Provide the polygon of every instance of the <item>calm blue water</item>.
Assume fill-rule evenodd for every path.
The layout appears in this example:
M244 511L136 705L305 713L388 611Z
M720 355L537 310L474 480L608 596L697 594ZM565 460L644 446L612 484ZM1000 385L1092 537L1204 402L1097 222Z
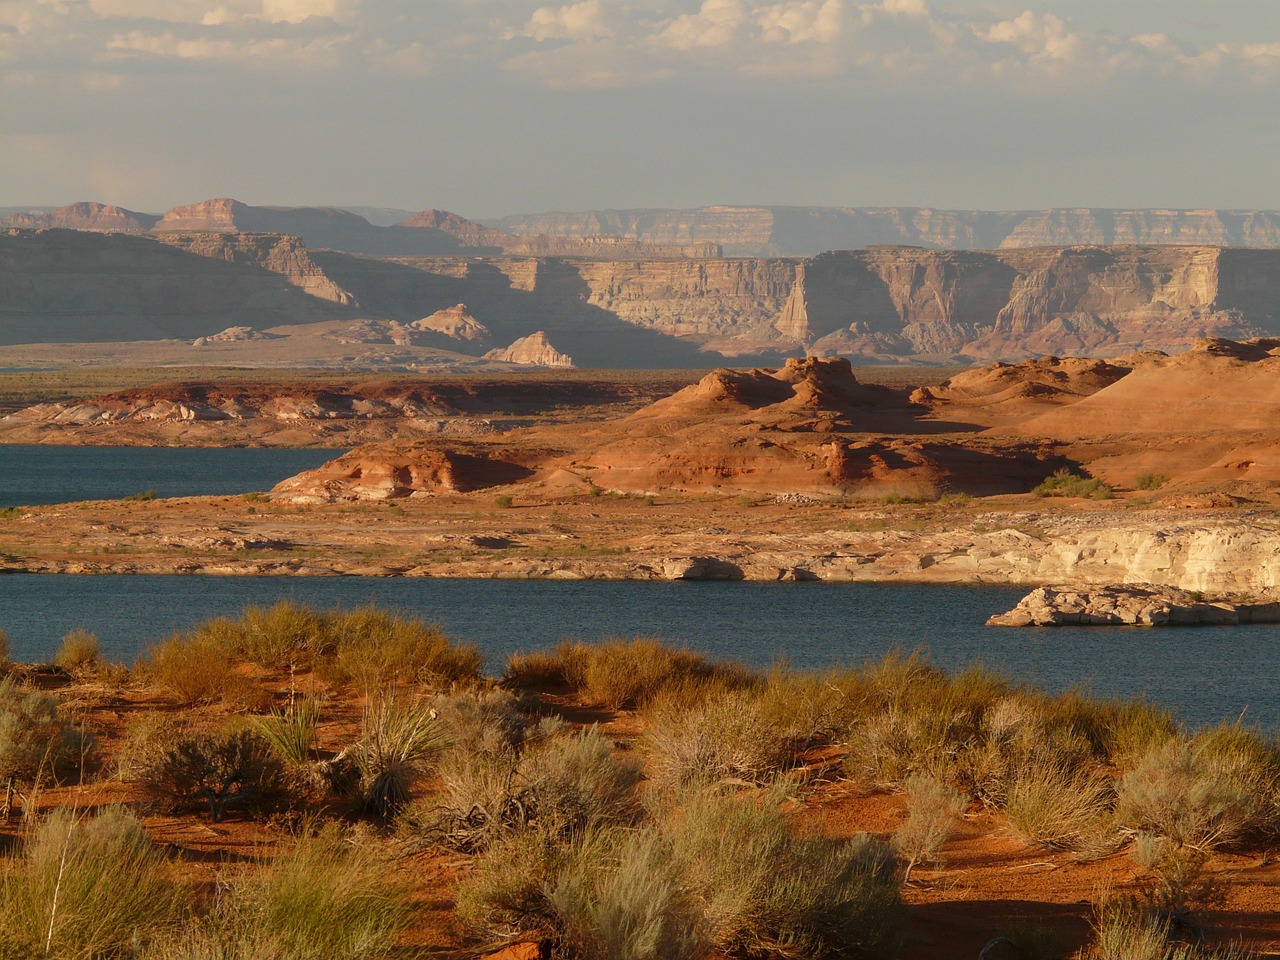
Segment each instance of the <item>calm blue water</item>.
M239 494L252 491L265 491L287 477L318 466L340 455L344 451L312 449L236 448L72 447L52 446L0 445L0 507L57 503L90 499L116 499L152 490L160 497Z
M1097 695L1140 695L1174 708L1189 724L1211 723L1241 715L1271 730L1280 729L1280 626L1152 630L1094 628L1018 629L985 627L986 617L1012 607L1025 591L1019 588L884 584L590 582L352 578L236 578L164 576L70 576L0 575L0 627L8 631L15 660L47 660L65 633L77 627L95 632L112 658L129 663L151 642L217 615L236 615L248 604L268 604L284 598L319 606L354 606L372 601L440 623L452 637L474 641L488 657L489 672L498 673L508 652L547 647L566 637L594 640L615 636L652 635L761 668L783 657L800 668L859 663L894 649L928 648L939 666L958 669L976 660L1054 691L1080 685Z

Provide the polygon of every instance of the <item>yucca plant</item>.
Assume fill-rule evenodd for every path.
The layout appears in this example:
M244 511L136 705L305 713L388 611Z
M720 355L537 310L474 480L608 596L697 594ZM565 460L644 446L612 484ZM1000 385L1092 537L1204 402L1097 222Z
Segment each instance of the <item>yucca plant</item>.
M384 817L392 816L410 799L412 786L434 757L449 744L448 736L430 704L415 703L387 696L377 705L365 710L360 739L344 753L359 770L359 801L364 808Z
M303 767L311 762L313 749L316 739L320 710L319 701L305 697L296 700L283 710L276 709L270 715L253 718L257 730L282 760L294 767Z

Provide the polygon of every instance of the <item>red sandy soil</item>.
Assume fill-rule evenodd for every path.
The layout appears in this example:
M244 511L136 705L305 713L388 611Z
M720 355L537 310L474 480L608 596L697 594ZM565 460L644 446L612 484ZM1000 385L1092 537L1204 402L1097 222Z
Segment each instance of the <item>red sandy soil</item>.
M1085 861L1073 854L1032 848L1016 839L1000 813L972 805L934 865L916 867L903 893L908 909L902 960L973 960L991 939L1010 932L1046 931L1062 955L1083 948L1090 940L1093 905L1105 891L1134 890L1139 873L1125 852ZM84 785L46 788L31 805L42 812L73 804L83 809L110 804L142 805L139 787L113 778L113 763L131 721L155 711L193 728L219 726L233 714L225 707L179 708L163 697L132 684L113 687L73 682L50 670L34 675L35 683L59 696L67 710L97 738L102 762L96 776ZM354 830L386 856L388 868L410 889L417 913L404 945L473 952L453 914L452 885L467 868L468 857L380 830L370 822L351 821ZM289 816L258 821L231 810L223 822L212 825L205 814L146 815L148 835L175 854L175 867L211 894L219 871L230 864L254 864L291 836ZM1280 866L1264 850L1215 855L1210 865L1230 886L1226 906L1204 918L1210 943L1236 942L1263 955L1280 955ZM888 840L906 815L903 796L871 792L839 777L830 748L812 765L814 788L803 796L800 824L839 837L865 832ZM613 712L560 693L541 693L543 707L578 726L593 724L624 745L643 730L643 720L632 712ZM320 732L320 749L334 751L357 736L362 700L328 700ZM23 828L21 815L0 826L0 846L10 848ZM288 679L257 674L278 700L287 696ZM295 688L304 691L316 686L309 676L293 678Z

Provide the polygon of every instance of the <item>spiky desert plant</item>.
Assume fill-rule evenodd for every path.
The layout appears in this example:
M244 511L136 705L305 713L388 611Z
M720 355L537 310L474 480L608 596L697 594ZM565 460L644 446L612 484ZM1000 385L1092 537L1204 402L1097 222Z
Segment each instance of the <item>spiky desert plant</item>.
M410 799L413 785L430 763L449 743L447 733L430 703L417 703L386 694L380 702L366 709L362 721L361 738L346 752L360 773L359 802L363 807L384 817L393 815Z
M67 809L56 811L25 835L21 856L10 861L0 876L0 955L19 957L57 957L72 960L96 960L134 956L136 948L176 924L185 912L185 890L165 869L163 857L144 835L139 821L121 808L112 807L91 818Z
M283 709L276 709L269 715L254 718L254 727L284 762L296 768L304 767L312 761L312 753L316 740L320 711L319 701L308 696L295 700Z

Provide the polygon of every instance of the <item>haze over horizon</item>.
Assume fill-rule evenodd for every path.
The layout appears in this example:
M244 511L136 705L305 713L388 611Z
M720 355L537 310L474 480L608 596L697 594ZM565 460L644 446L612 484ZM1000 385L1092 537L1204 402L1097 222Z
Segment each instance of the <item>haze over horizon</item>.
M270 205L354 205L450 209L476 219L549 210L748 204L1016 209L1063 207L1280 209L1274 161L1280 149L1280 9L1272 0L1234 0L1209 7L1191 0L932 0L613 0L544 4L519 0L68 0L0 0L0 148L6 158L0 207L98 200L152 213L219 195Z

